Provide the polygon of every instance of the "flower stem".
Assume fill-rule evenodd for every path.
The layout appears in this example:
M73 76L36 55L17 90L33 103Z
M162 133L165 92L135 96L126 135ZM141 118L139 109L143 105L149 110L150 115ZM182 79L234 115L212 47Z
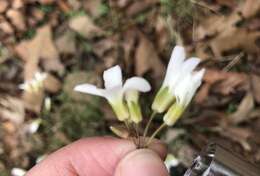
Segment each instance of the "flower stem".
M149 128L151 124L151 123L154 118L156 114L156 111L153 111L146 126L143 134L144 139L146 137L149 130Z
M163 123L152 135L149 139L147 143L146 142L146 147L149 146L152 141L155 137L163 128L167 126L167 124Z

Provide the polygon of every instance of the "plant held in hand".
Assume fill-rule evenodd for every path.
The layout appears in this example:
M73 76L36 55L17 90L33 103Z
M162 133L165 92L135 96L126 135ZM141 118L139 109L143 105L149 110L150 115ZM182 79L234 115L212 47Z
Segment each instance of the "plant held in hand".
M181 46L176 46L173 50L167 69L164 81L155 98L152 104L152 108L153 112L144 130L143 137L146 137L151 123L157 113L165 113L163 119L163 123L151 136L148 140L146 140L144 146L140 143L140 136L138 124L142 121L142 112L139 103L139 92L147 92L151 90L151 86L144 78L138 77L133 77L126 80L124 85L122 79L122 73L121 69L118 65L105 70L103 75L104 81L105 89L98 88L94 85L86 84L77 85L74 89L76 91L101 96L106 98L113 109L119 121L124 122L128 130L129 134L134 134L134 136L130 136L138 147L144 147L148 146L154 137L166 126L172 126L182 115L191 101L195 93L201 84L205 69L202 69L198 71L194 71L197 66L200 62L200 59L193 57L185 60L185 49ZM129 137L119 129L112 127L112 131L119 136L124 137ZM139 142L136 142L137 139Z

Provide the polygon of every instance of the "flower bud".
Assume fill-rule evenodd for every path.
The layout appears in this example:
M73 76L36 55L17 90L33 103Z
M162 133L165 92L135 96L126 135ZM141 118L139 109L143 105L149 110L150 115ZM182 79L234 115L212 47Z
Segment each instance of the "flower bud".
M180 118L183 113L185 109L184 107L177 103L176 103L172 105L164 116L163 119L166 125L167 124L169 126L170 126L174 125L176 121Z
M168 87L166 86L165 88L163 85L163 88L162 86L156 95L155 99L154 100L152 105L152 109L157 112L160 113L164 112L173 102L175 98L174 97L170 92Z
M138 91L132 90L130 90L126 92L126 97L127 105L129 110L130 116L130 120L134 122L134 123L138 123L142 121L142 115L140 106L138 101L139 97L139 95Z

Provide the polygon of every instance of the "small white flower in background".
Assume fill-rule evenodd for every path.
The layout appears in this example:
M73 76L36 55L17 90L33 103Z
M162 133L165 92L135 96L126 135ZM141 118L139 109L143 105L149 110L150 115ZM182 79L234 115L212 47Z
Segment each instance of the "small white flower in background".
M203 76L205 72L205 69L201 69L200 71L187 74L179 84L177 85L175 91L174 89L174 94L176 98L176 102L172 105L164 116L164 122L168 125L170 126L174 124L182 114L188 105L191 101L196 91L199 87L201 84Z
M73 90L78 91L84 93L88 93L94 95L101 96L107 99L114 111L120 121L124 121L128 119L130 117L128 109L124 101L124 96L133 91L142 92L146 92L150 91L151 87L149 83L143 78L139 77L134 77L127 79L124 85L123 85L121 68L117 65L104 71L103 76L104 81L105 89L98 88L94 85L90 84L85 84L77 85ZM131 99L130 101L136 103L137 103L138 98L138 94L136 98L132 99L134 97L129 98L127 95L127 99Z
M25 83L19 85L19 88L28 92L33 93L37 93L43 86L43 82L47 77L47 73L36 72L33 79L25 82Z
M199 63L201 59L193 57L185 60L185 51L184 47L180 46L176 46L173 50L171 56L167 69L164 81L162 85L162 86L158 92L152 105L152 109L157 112L161 113L165 111L174 101L176 97L175 96L175 90L179 84L183 81L186 76L187 75L191 74L196 67Z
M27 173L26 172L24 169L18 168L13 168L11 171L11 176L23 176Z
M30 134L33 134L37 132L39 128L41 123L42 123L42 119L38 118L39 119L34 120L29 124L27 129Z
M172 167L177 167L175 166L179 165L179 160L178 159L173 156L175 155L169 154L168 154L166 158L164 163L168 171L170 171L171 166Z
M52 103L51 100L51 98L50 97L46 97L44 100L44 109L48 112L50 112Z

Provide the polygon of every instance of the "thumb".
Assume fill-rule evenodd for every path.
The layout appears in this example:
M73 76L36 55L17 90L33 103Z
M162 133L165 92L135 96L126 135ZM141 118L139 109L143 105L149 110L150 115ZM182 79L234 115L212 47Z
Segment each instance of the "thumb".
M167 176L169 175L165 166L163 162L159 156L153 151L148 149L139 149L141 150L136 150L126 155L119 163L117 167L115 172L115 176L163 176Z

